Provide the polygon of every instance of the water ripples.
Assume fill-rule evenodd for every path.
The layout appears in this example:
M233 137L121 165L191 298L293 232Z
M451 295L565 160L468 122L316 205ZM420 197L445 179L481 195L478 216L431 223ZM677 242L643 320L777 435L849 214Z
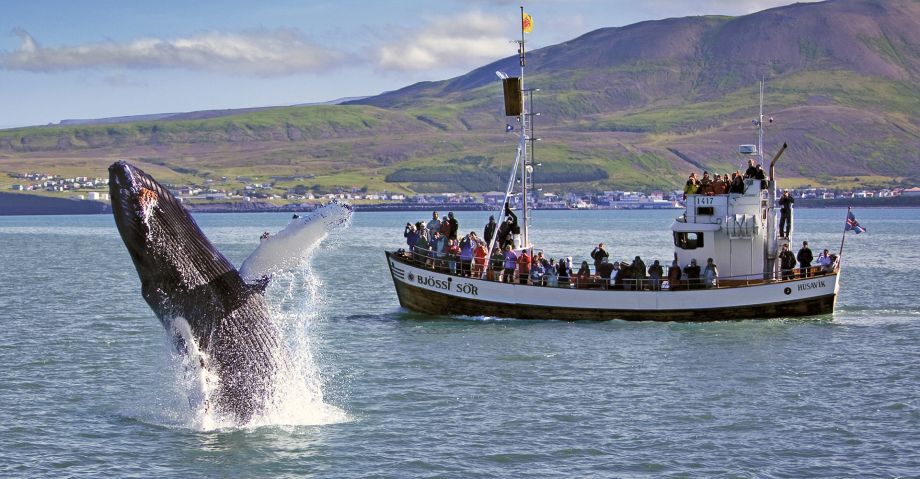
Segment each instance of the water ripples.
M296 271L270 289L274 315L312 373L302 379L307 393L345 416L323 425L273 423L258 427L197 430L186 425L187 398L172 383L176 366L162 328L140 296L137 275L109 217L0 218L0 318L0 363L0 476L151 476L516 477L690 477L913 477L920 471L920 368L920 293L888 279L910 274L920 225L913 210L859 212L870 234L849 237L838 311L833 317L691 324L667 323L520 321L479 317L433 318L399 309L384 261L383 250L402 246L401 225L419 213L356 214L352 228L330 238L303 271ZM538 212L539 240L550 254L585 258L595 243L605 240L618 257L669 258L670 239L647 241L633 231L665 236L672 211L641 215L634 212ZM285 215L198 215L199 222L217 247L238 265L253 248L264 229L280 229L290 218ZM797 230L815 245L839 245L842 211L804 210L797 213ZM483 225L489 213L458 213L462 229Z

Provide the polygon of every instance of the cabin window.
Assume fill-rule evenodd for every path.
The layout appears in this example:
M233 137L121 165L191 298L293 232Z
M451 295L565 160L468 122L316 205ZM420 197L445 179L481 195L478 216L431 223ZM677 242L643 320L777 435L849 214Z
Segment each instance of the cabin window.
M714 207L710 206L698 206L697 209L697 215L708 215L710 216L714 215Z
M674 243L676 247L686 250L700 248L704 246L703 236L703 232L674 232Z

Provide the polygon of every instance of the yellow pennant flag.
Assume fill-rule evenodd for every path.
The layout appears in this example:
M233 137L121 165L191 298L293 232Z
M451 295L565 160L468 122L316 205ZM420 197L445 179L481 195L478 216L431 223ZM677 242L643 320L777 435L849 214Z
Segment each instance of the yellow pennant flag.
M523 12L522 17L522 28L523 32L530 33L533 29L533 19L531 15Z

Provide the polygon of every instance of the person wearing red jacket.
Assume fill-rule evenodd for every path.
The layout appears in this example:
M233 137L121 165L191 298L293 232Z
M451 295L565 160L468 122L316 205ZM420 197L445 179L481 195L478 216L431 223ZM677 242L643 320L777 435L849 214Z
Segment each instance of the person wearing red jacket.
M476 278L480 278L484 270L486 257L488 252L486 243L478 240L473 252L474 256L474 264L472 277Z
M529 274L530 276L531 256L526 249L522 250L521 254L518 258L518 264L519 284L528 284Z

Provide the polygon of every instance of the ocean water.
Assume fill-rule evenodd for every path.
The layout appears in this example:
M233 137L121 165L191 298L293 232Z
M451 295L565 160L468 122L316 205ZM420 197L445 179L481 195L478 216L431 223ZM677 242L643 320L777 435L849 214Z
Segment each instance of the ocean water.
M172 353L163 328L141 297L139 280L110 216L0 217L0 477L824 477L920 477L920 291L915 285L919 262L920 209L864 209L854 212L869 233L847 235L840 297L835 315L808 318L690 324L664 323L525 321L423 316L399 308L382 251L403 246L403 224L429 218L423 213L357 213L350 228L333 233L303 266L274 281L268 292L274 320L281 325L299 368L284 405L247 427L205 421L189 404L180 359ZM613 258L670 259L669 225L677 211L536 211L531 238L550 255L584 259L597 242L606 242ZM262 230L279 231L289 220L285 214L206 214L195 217L214 244L238 265L256 245ZM846 210L799 210L794 240L808 239L813 249L839 249ZM461 231L481 230L489 213L459 213Z

